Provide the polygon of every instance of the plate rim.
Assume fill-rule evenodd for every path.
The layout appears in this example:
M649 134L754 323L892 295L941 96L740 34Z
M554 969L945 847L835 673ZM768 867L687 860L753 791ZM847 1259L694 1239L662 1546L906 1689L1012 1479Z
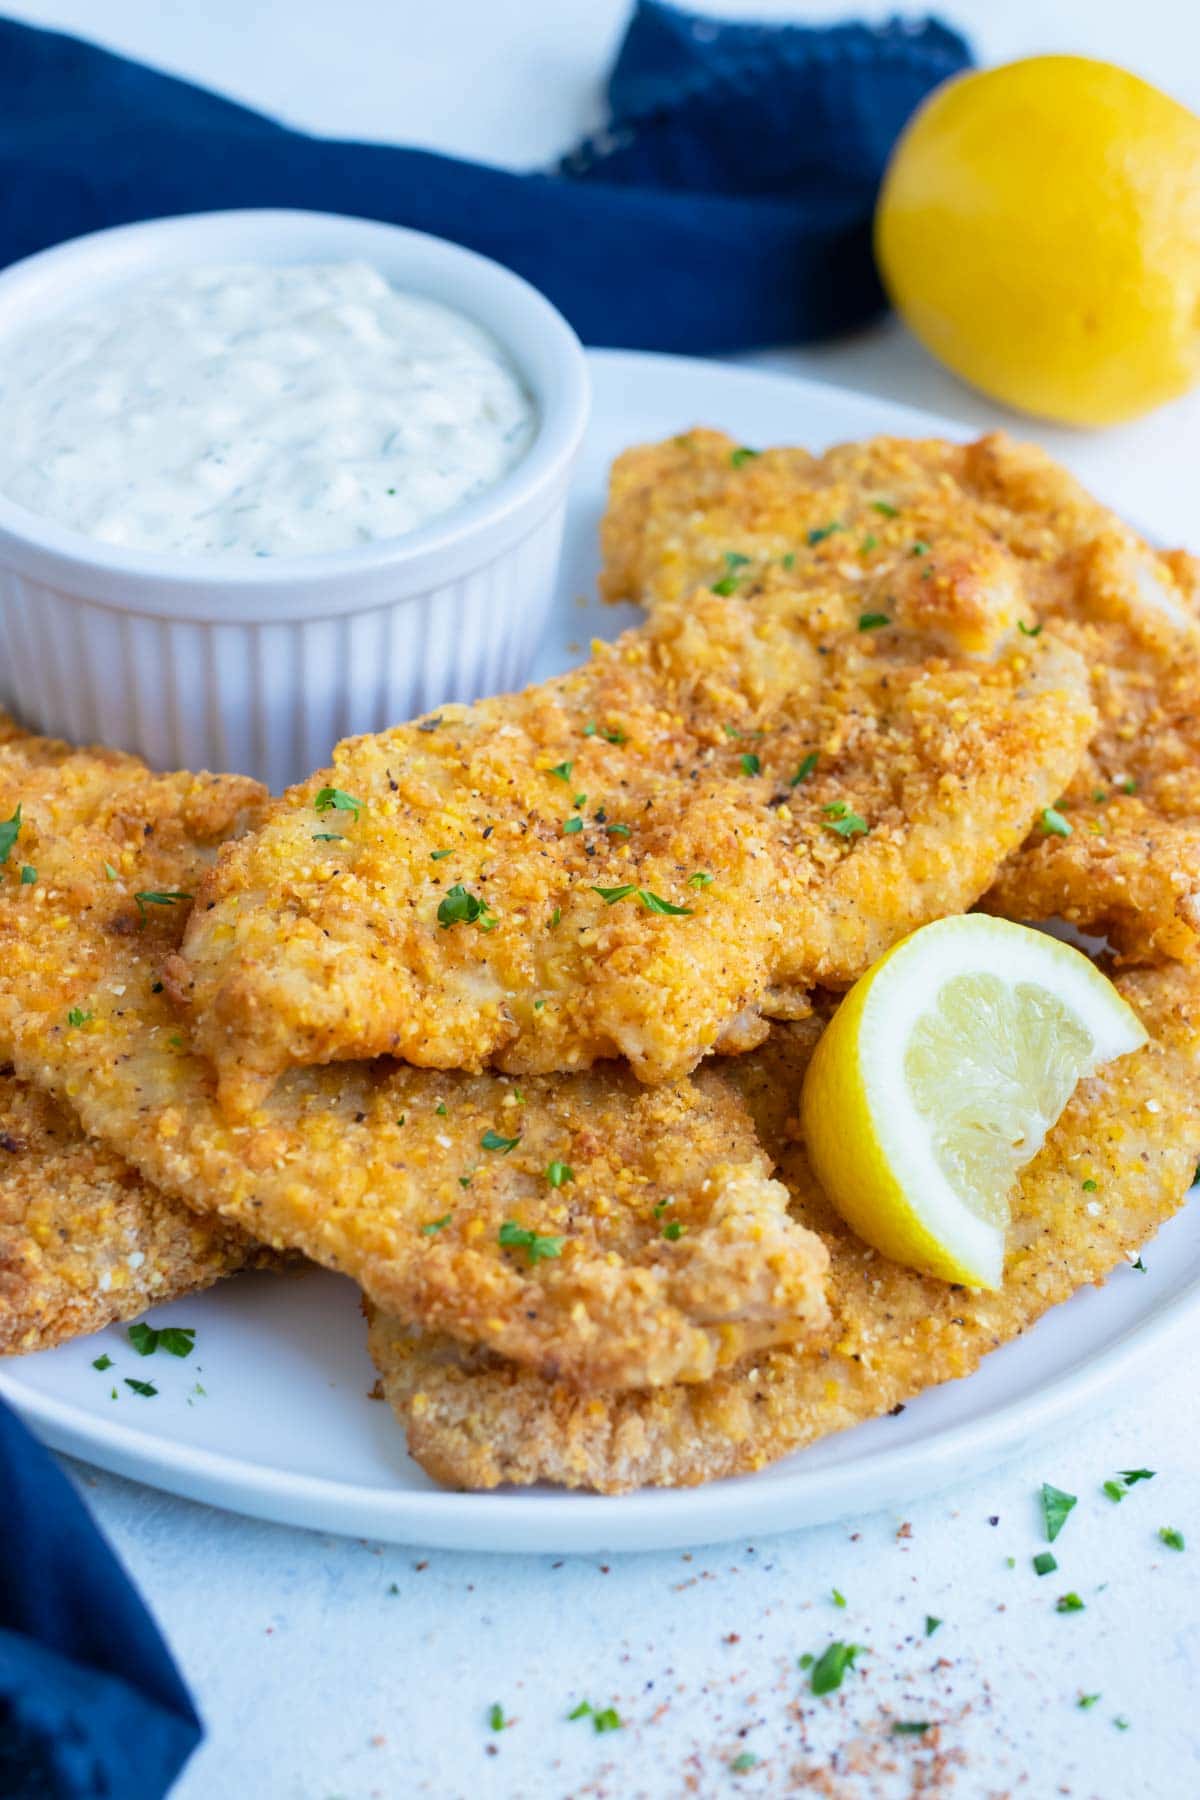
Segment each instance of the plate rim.
M763 1480L744 1475L685 1489L644 1488L618 1497L555 1489L460 1492L431 1487L390 1489L249 1464L234 1455L192 1445L85 1412L79 1405L24 1385L12 1371L22 1359L0 1362L0 1395L50 1448L165 1492L261 1519L323 1532L441 1549L515 1553L583 1554L695 1547L827 1523L936 1492L998 1463L1063 1420L1099 1402L1110 1388L1200 1315L1200 1276L1094 1350L1050 1377L1036 1394L1022 1393L907 1446L877 1448L848 1462ZM651 372L770 391L776 401L785 388L801 410L806 398L845 409L851 424L875 414L875 429L964 440L973 434L963 423L884 397L780 370L652 352L588 349L587 358L598 384Z

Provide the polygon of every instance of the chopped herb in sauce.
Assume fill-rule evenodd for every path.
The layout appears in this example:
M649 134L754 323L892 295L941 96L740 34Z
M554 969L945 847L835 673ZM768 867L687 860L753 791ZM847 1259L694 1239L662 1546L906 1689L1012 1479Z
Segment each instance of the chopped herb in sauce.
M1047 1541L1053 1543L1060 1533L1071 1511L1077 1503L1077 1497L1049 1484L1043 1484L1040 1491L1040 1498L1044 1519Z

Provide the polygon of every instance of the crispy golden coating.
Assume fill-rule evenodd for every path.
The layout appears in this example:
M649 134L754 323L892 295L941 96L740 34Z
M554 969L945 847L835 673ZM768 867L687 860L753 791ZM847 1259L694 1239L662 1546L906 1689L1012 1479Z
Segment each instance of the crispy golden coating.
M251 1231L257 1239L349 1273L387 1309L578 1383L625 1385L705 1378L755 1347L805 1336L825 1325L823 1248L788 1218L786 1190L773 1181L743 1103L720 1081L647 1090L621 1070L524 1085L493 1075L434 1074L390 1062L293 1073L260 1110L230 1123L215 1106L209 1066L195 1054L158 976L164 956L176 946L189 901L221 835L245 825L262 796L240 778L151 776L138 763L18 738L0 749L0 819L22 810L20 838L0 876L0 1042L21 1075L70 1103L88 1131L116 1148L154 1184ZM21 883L17 864L27 858L38 879Z
M773 1350L701 1386L619 1396L582 1396L479 1352L416 1336L380 1315L372 1320L372 1350L414 1456L429 1473L450 1485L471 1488L544 1481L617 1493L645 1484L688 1485L754 1470L835 1431L884 1413L926 1388L973 1372L984 1355L1027 1329L1043 1312L1135 1255L1179 1204L1192 1179L1200 1132L1200 976L1177 968L1127 973L1117 984L1143 1017L1154 1041L1082 1083L1039 1155L1022 1174L1015 1202L1004 1288L995 1293L972 1292L916 1274L873 1253L835 1217L815 1185L796 1134L796 1097L819 1026L814 1020L776 1028L764 1047L722 1067L745 1096L792 1197L793 1216L820 1235L829 1249L833 1335L821 1345Z
M333 767L286 794L259 832L226 849L205 882L168 984L193 1005L197 1046L215 1063L229 1109L255 1104L285 1067L391 1053L419 1065L549 1073L623 1055L648 1083L682 1075L710 1050L741 1048L763 1035L762 1017L801 1016L811 984L845 985L910 928L974 903L1035 817L1067 784L1093 726L1083 668L1071 652L991 631L990 662L945 653L943 625L961 611L978 637L980 619L1011 613L1010 569L985 548L966 546L931 605L916 567L910 572L912 629L878 632L862 617L892 600L849 591L840 579L807 589L783 585L768 609L708 590L658 607L646 626L596 650L589 664L542 686L339 746Z
M115 1154L85 1136L73 1114L46 1096L0 1069L0 1355L39 1350L135 1316L150 1307L200 1290L264 1256L237 1228L204 1217L152 1188Z
M611 507L604 523L605 592L653 607L671 605L697 584L723 579L733 553L738 593L758 611L776 605L780 586L810 591L834 580L894 621L890 628L948 636L963 651L986 655L1016 627L1051 634L1080 653L1089 671L1099 727L1063 795L1069 833L1036 831L1004 867L986 905L1018 920L1060 917L1109 940L1125 961L1195 956L1200 933L1200 564L1182 552L1158 554L1042 452L993 435L971 445L882 439L842 446L819 458L788 448L733 462L733 441L700 429L682 438L629 451L613 467ZM963 583L964 563L993 562L992 580Z

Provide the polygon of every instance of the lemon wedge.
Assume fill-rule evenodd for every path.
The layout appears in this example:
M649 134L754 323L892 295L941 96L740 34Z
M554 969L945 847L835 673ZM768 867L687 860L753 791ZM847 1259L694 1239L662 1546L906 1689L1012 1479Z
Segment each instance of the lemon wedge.
M1043 933L993 917L975 914L948 918L917 930L880 959L849 992L817 1046L804 1082L800 1112L810 1162L831 1203L861 1237L887 1257L928 1274L975 1287L996 1288L1002 1283L1010 1191L1018 1171L1035 1156L1080 1079L1147 1041L1141 1022L1103 974L1081 952Z

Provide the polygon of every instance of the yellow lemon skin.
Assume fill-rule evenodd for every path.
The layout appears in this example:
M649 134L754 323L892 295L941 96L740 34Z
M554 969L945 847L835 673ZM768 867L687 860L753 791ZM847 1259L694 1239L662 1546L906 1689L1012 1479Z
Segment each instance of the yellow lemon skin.
M940 1279L979 1288L998 1289L1002 1279L1000 1266L987 1270L963 1265L932 1235L914 1211L882 1152L867 1095L861 1055L864 1039L860 1024L877 976L908 940L903 940L875 964L843 1000L818 1043L808 1068L801 1094L800 1117L806 1152L817 1181L838 1213L864 1242L891 1260Z
M928 350L968 382L1009 406L1066 424L1100 426L1133 418L1186 392L1200 376L1200 117L1151 85L1113 64L1072 56L1043 56L956 77L937 90L915 114L893 150L875 216L875 250L884 283L898 311Z

